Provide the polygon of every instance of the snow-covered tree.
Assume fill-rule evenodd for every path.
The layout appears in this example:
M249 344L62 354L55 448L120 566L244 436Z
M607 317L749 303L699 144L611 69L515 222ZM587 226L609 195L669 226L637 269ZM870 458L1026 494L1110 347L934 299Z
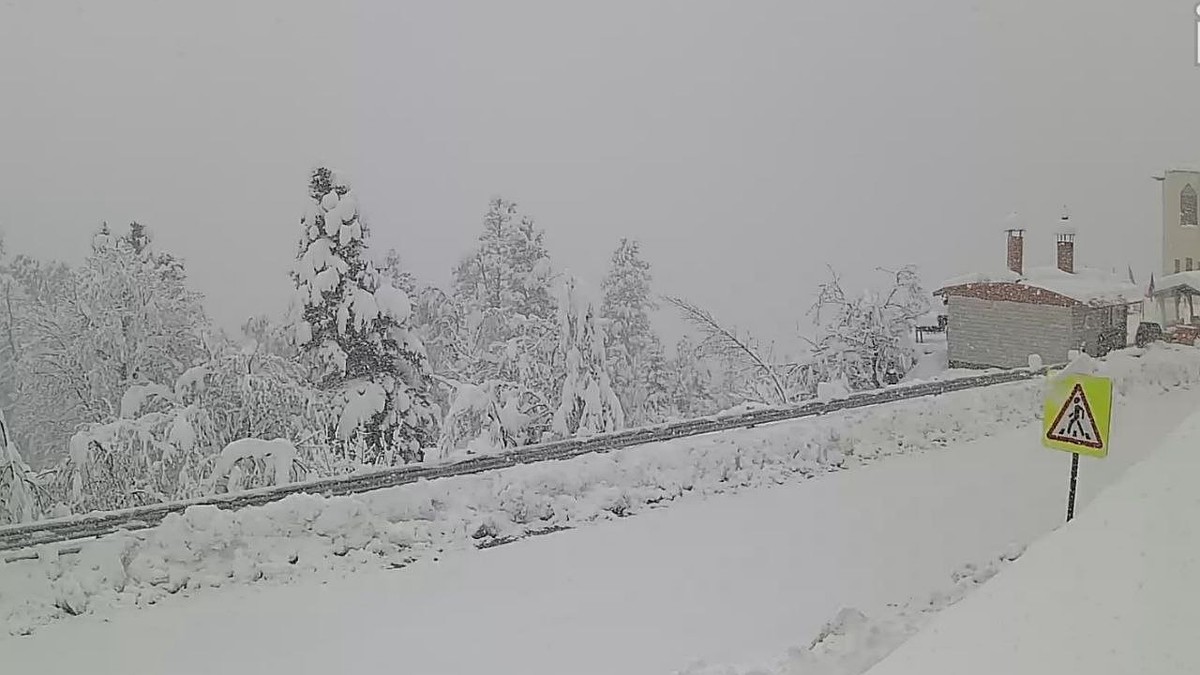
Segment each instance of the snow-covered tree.
M6 525L33 521L41 515L43 506L43 492L34 473L24 461L18 451L15 440L10 431L3 410L0 410L0 525Z
M868 291L856 297L846 295L836 274L831 272L831 279L820 286L818 299L812 310L819 334L812 347L821 381L841 382L853 390L876 388L898 380L917 361L912 332L918 319L930 310L930 296L923 289L915 266L906 266L895 272L884 270L891 278L891 286L883 292Z
M651 277L650 264L641 258L638 241L623 238L612 256L609 270L602 283L603 295L600 312L606 323L606 346L614 386L631 425L638 425L658 420L658 406L654 401L663 399L661 345L651 325L650 314L656 307L651 291Z
M559 402L552 421L552 430L559 437L583 436L618 430L624 427L624 415L620 402L611 386L604 340L593 303L587 301L579 291L575 279L566 280L559 304L560 348L564 357L565 371Z
M296 327L296 342L320 386L339 391L342 398L342 416L336 430L337 439L357 461L374 464L419 460L436 437L437 412L429 399L430 373L424 348L412 324L412 301L404 291L389 284L365 255L368 231L359 217L355 196L347 183L326 167L313 171L308 189L313 202L301 222L300 244L293 273L301 315Z
M418 286L416 278L411 272L404 267L401 256L397 250L392 247L387 253L380 265L381 272L385 281L394 287L403 291L412 299L418 295Z
M121 237L122 241L136 253L141 253L151 244L151 237L149 232L144 225L136 221L130 223L129 230L126 234Z
M20 274L26 275L29 303L24 321L24 341L16 368L19 384L13 419L33 456L48 459L66 450L66 442L81 425L106 421L117 417L122 396L132 386L148 382L171 381L204 356L202 333L207 324L200 295L188 289L182 263L169 255L157 253L147 246L140 251L104 230L93 239L93 251L79 268L66 271L27 265Z
M712 375L708 367L704 362L701 348L689 338L685 336L677 342L675 356L668 360L666 367L667 413L669 417L683 419L699 417L717 412L720 406L713 388Z
M16 364L21 352L19 336L21 307L25 296L17 280L13 277L5 259L4 239L0 236L0 411L12 410L16 389Z
M646 352L642 367L642 377L647 398L642 401L642 415L639 424L659 423L665 421L671 416L670 363L661 341L656 336Z
M491 201L476 248L454 269L452 291L448 296L432 290L424 294L420 312L430 320L425 324L437 355L435 371L444 386L450 412L441 442L443 452L484 447L478 439L487 437L504 447L538 441L548 428L561 376L555 307L550 285L554 277L542 233L528 216L521 216L513 203L498 198ZM491 433L501 423L486 416L485 411L505 411L504 433Z
M265 315L259 315L250 318L241 325L241 332L245 340L244 347L249 351L254 353L267 354L287 359L294 359L298 357L294 337L294 329Z
M549 257L544 244L544 234L529 217L520 215L516 204L497 197L490 202L476 250L462 260L453 273L453 296L479 311L498 310L526 317L554 318L555 305L550 286L553 277Z

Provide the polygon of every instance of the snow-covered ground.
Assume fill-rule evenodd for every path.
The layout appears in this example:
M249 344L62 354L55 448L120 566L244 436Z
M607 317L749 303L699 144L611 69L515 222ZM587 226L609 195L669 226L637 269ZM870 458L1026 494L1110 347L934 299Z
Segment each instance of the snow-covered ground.
M1038 383L1021 383L877 409L542 466L346 499L304 498L230 516L201 511L158 529L143 543L111 538L75 562L12 564L0 571L0 608L9 610L7 627L44 622L48 572L59 603L87 613L45 626L28 637L0 638L0 651L17 672L162 673L314 673L389 670L423 673L608 673L735 672L688 664L772 662L792 644L805 648L843 608L857 608L870 617L888 617L888 603L924 602L965 563L987 561L1052 529L1062 522L1069 456L1040 448L1036 416ZM1197 378L1197 351L1166 348L1107 364L1119 384L1113 453L1105 460L1084 460L1080 478L1081 507L1200 404L1200 390L1174 386ZM459 544L482 530L518 533L529 524L570 524L604 518L611 521L479 552ZM418 544L378 556L369 550L403 534ZM418 558L403 570L379 571L392 554ZM289 580L289 585L241 584L239 580ZM674 500L672 508L647 510L654 500ZM855 468L817 475L836 464ZM618 520L612 511L644 513ZM158 606L135 610L138 599Z
M975 595L949 610L870 673L874 675L926 675L1054 673L1189 675L1200 671L1200 647L1195 639L1200 620L1200 507L1195 478L1200 472L1200 412L1190 417L1152 457L1135 467L1101 495L1071 523L1031 546L1023 557Z

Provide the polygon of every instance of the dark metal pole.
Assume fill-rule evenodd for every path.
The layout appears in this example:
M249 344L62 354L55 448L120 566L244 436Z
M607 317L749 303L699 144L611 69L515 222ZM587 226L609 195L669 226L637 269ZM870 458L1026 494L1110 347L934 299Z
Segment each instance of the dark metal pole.
M1072 453L1072 460L1070 477L1069 492L1066 520L1071 521L1074 515L1078 469L1080 453Z

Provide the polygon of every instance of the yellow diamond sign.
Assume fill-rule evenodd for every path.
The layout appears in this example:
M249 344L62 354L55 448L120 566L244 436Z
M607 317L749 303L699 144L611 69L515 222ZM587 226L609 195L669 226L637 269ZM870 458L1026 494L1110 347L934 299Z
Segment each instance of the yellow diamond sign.
M1108 454L1112 405L1112 380L1105 378L1079 374L1051 373L1047 382L1043 412L1043 443L1046 447L1095 457L1104 457Z

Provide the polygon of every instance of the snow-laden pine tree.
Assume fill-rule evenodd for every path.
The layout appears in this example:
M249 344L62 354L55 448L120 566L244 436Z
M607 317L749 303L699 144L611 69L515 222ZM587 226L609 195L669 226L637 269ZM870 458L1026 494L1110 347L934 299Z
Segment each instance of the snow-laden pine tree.
M550 286L552 279L549 256L544 245L544 234L528 216L520 216L515 203L497 197L490 202L476 250L464 258L453 273L453 295L477 311L497 310L527 318L551 319L554 315L555 305Z
M603 295L600 312L606 324L606 347L613 379L613 384L630 424L634 426L659 421L661 409L657 402L664 398L662 346L651 325L650 312L657 308L651 293L651 265L640 256L640 247L637 241L623 238L612 256L609 270L602 283Z
M315 381L325 388L338 390L343 398L342 414L336 428L336 438L356 461L373 465L420 460L436 436L437 412L429 399L430 374L423 345L411 324L413 304L405 292L390 285L365 255L367 230L359 217L355 196L347 183L327 168L318 168L312 173L308 192L313 202L301 222L300 244L293 273L301 315L296 328L296 341L307 363L312 367Z
M426 293L425 300L438 300L436 305L425 303L423 310L431 310L438 364L437 374L448 389L449 412L440 444L446 453L472 446L481 452L490 438L500 448L537 441L548 427L560 377L556 355L558 343L555 305L551 288L553 273L541 232L529 217L520 215L514 203L498 198L491 200L477 247L454 269L451 295L437 298L438 293Z
M619 400L612 388L604 345L604 337L597 318L594 305L583 296L573 278L569 278L564 285L559 305L559 328L560 346L565 362L565 372L557 408L552 421L552 431L559 437L585 436L618 430L624 427L624 414Z

